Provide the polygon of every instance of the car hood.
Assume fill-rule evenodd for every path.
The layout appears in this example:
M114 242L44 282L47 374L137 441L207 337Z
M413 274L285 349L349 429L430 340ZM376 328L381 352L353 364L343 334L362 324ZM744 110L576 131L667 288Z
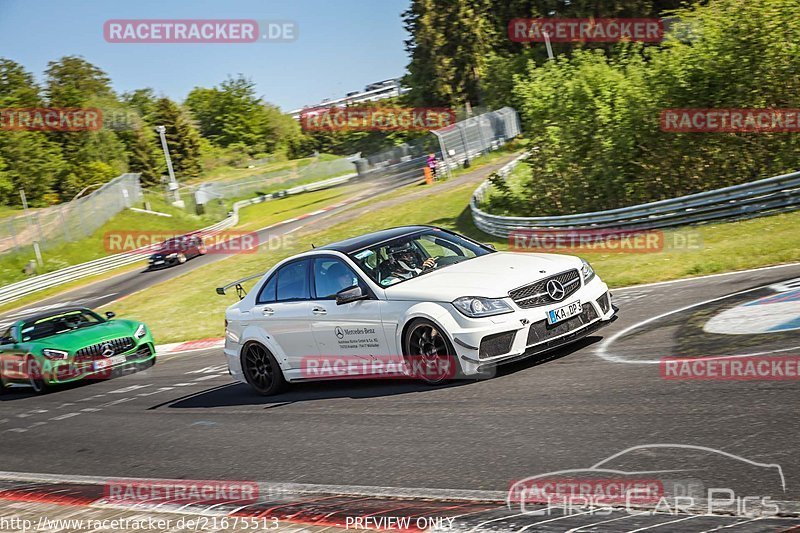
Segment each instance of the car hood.
M33 342L44 347L48 347L65 350L73 352L81 348L108 340L133 336L138 323L136 322L124 320L114 320L96 325L67 332L37 340Z
M386 297L391 300L451 301L461 296L478 296L494 298L507 297L509 291L543 278L574 268L581 268L581 261L578 257L554 254L495 252L440 269L400 283L385 289Z

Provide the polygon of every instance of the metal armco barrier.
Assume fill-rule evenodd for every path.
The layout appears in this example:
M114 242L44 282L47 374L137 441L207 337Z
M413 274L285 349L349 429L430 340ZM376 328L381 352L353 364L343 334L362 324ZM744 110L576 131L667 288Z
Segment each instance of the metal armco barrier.
M570 215L543 217L518 217L494 215L483 211L480 206L486 193L491 185L488 179L476 189L470 202L471 213L476 226L486 233L498 237L508 237L513 230L607 228L639 230L673 227L725 219L750 218L800 208L800 171L757 181L690 195L623 208ZM526 155L511 162L498 173L505 177Z
M0 304L13 301L33 293L82 279L88 277L108 272L118 268L146 260L149 246L133 251L110 256L40 275L18 282L0 288ZM213 235L225 230L237 224L239 219L239 210L243 207L263 202L276 198L338 186L357 177L356 173L300 186L284 191L237 202L233 206L233 210L230 216L215 224L195 231L209 235Z

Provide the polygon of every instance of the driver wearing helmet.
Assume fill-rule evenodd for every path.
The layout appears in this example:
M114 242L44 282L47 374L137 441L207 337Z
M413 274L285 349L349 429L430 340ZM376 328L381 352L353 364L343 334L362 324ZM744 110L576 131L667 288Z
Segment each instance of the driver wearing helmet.
M384 284L409 279L418 275L424 271L436 267L436 259L432 257L425 260L420 264L418 253L410 242L399 245L390 246L388 250L388 259L382 266Z

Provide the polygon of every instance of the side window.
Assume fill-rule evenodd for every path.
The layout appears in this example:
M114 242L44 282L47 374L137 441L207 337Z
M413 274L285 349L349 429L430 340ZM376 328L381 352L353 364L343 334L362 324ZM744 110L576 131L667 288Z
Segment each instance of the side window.
M10 326L0 337L0 344L13 344L12 329Z
M256 300L256 304L260 304L273 303L276 301L276 295L277 275L273 275L267 282L263 287L258 295Z
M314 273L316 299L334 299L337 293L342 290L360 284L360 280L356 274L342 261L336 258L318 258L314 260Z
M307 272L308 260L303 260L291 263L281 268L277 273L277 301L305 300L310 298L309 282Z

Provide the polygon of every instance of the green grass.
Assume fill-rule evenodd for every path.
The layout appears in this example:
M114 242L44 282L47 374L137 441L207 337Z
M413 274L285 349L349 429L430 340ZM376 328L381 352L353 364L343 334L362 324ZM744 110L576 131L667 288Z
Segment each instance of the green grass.
M491 243L501 250L509 249L507 240L486 236L473 225L467 204L475 184L465 184L441 196L435 194L435 185L403 204L373 211L342 224L330 226L321 223L311 235L299 234L282 249L249 255L239 255L179 277L131 296L113 305L114 310L122 315L145 321L150 325L160 343L223 335L224 308L235 302L235 296L222 297L215 294L215 287L247 275L265 271L281 259L308 249L312 242L319 245L382 228L415 223L432 224L455 230L478 240ZM703 243L702 249L694 251L667 251L658 253L612 254L580 254L591 262L600 276L612 287L673 279L796 261L800 260L800 211L745 221L710 225L682 230L696 233ZM191 316L191 320L176 319L176 316Z
M185 183L200 183L212 181L231 181L254 177L264 174L280 171L286 171L288 175L297 170L310 165L314 162L325 162L339 159L342 157L328 154L321 154L318 158L309 157L300 159L279 161L272 162L250 168L242 167L236 167L228 165L220 165L205 171L200 177L189 180Z

